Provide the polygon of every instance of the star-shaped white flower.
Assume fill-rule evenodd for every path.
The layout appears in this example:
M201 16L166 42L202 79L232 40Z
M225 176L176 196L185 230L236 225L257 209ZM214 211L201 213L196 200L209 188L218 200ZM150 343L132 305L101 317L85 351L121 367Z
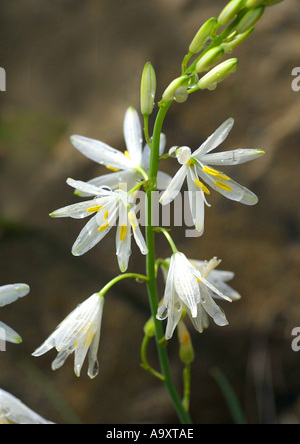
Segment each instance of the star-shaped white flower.
M142 129L137 111L133 108L129 107L125 114L123 130L125 142L127 150L124 153L113 148L103 142L78 135L73 135L70 140L75 148L88 158L104 166L113 171L113 173L100 176L87 182L97 186L107 186L114 190L118 188L121 183L126 183L129 190L135 186L137 182L143 178L143 172L148 172L150 161L150 149L147 144L143 147L143 140ZM168 186L172 178L166 173L159 171L157 179L157 187L162 190ZM166 144L166 138L162 134L160 145L160 156L164 152ZM82 195L82 192L78 189L77 194Z
M187 146L170 148L169 154L177 157L178 162L182 165L161 197L160 202L164 205L170 203L177 195L180 191L186 177L187 179L190 207L196 230L202 233L204 229L204 204L207 203L205 198L210 192L203 182L229 199L240 202L247 205L253 205L257 203L258 199L256 195L248 189L233 181L230 177L216 169L211 167L211 165L217 166L238 165L258 158L265 153L261 150L251 149L240 149L224 152L209 154L216 148L226 139L235 121L231 118L225 122L194 152Z
M229 324L222 309L215 303L214 298L224 299L231 302L240 298L240 295L225 283L225 282L233 277L233 273L213 270L221 262L215 258L208 262L193 261L189 261L184 254L179 252L173 254L170 260L169 269L162 268L166 281L165 291L162 305L158 309L157 318L161 320L168 318L165 336L167 340L171 338L185 308L196 330L201 333L208 325L208 315L213 318L214 322L221 327Z
M94 215L81 231L73 246L72 251L73 255L78 256L82 255L95 246L110 231L112 227L117 225L116 242L116 252L120 269L123 272L127 270L131 251L131 234L133 233L135 240L142 254L146 255L148 251L147 247L139 226L135 212L136 206L132 195L120 189L114 191L99 187L85 182L68 179L67 182L72 187L90 195L94 195L95 199L74 204L57 210L50 214L53 217L69 217L79 219Z
M0 388L0 424L15 424L30 425L34 424L41 425L54 424L51 422L46 420L32 410L24 404L18 399L6 391Z
M8 284L10 285L0 286L0 307L10 304L16 301L16 300L25 296L29 293L30 289L28 285L24 284ZM14 343L21 343L22 339L19 334L2 322L0 322L0 340L9 342Z
M81 372L82 366L87 354L88 354L88 374L91 379L97 376L99 369L97 354L99 345L104 299L100 294L96 293L91 296L68 315L51 335L32 355L38 357L44 354L53 348L59 352L56 358L52 363L52 369L55 370L61 367L69 356L74 352L74 373L79 377Z

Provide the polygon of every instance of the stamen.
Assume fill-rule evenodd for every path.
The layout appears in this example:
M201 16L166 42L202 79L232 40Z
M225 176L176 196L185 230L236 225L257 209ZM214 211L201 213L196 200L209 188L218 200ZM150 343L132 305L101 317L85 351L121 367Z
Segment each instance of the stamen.
M195 185L199 188L205 193L209 195L210 193L209 189L200 181L197 179L194 180Z
M126 150L124 153L126 157L130 159L130 155L128 151Z
M137 229L135 223L135 219L134 214L133 214L129 212L128 215L129 220L133 229L135 230Z
M112 171L115 172L119 172L120 170L106 165L106 167L107 169Z
M230 186L219 181L216 181L215 183L215 187L216 186L226 191L231 192L232 190L232 188Z
M123 241L125 240L127 231L127 225L122 225L120 229L120 241L124 242Z
M105 229L109 227L109 223L107 221L97 229L99 230L97 231L101 232L105 230Z
M104 216L105 221L108 217L109 212L107 209L106 212L105 211L103 218Z
M193 158L190 158L187 163L187 166L191 167L195 165L196 165L197 161Z
M214 169L207 166L204 166L202 169L204 172L208 174L216 177L220 179L226 180L230 180L230 177L229 177L223 173L220 172Z
M103 205L98 205L100 206L96 206L88 208L86 211L89 213L97 212L103 209Z

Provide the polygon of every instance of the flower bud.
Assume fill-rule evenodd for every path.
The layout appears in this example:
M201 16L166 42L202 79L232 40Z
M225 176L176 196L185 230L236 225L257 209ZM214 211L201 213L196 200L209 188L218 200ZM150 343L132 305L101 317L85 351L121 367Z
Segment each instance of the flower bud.
M218 21L221 26L226 25L232 20L233 20L240 11L244 6L245 2L245 0L232 0L232 1L227 4L227 5L220 14L218 18Z
M248 9L257 7L265 4L265 0L247 0L246 5L246 6Z
M250 9L248 11L241 19L236 28L236 33L241 34L245 32L252 27L253 27L256 22L260 19L264 12L265 8L264 6L261 6L256 8Z
M179 354L181 361L185 364L191 364L193 361L195 356L193 346L192 344L190 335L183 321L180 321L177 328L179 344L180 344Z
M216 47L207 51L200 59L197 63L196 66L196 71L199 73L203 72L208 70L221 59L224 54L224 50L220 47Z
M150 338L155 336L155 330L154 321L152 317L146 322L146 324L144 326L144 332L145 336L150 337Z
M199 89L204 90L202 89L207 89L212 90L216 88L217 84L221 82L231 74L236 72L238 62L236 58L232 58L225 61L218 65L210 71L204 76L200 79L197 85Z
M144 116L148 116L152 113L153 109L156 90L156 76L155 71L151 63L147 62L144 67L142 75L141 84L140 100L141 112Z
M241 34L238 34L234 33L234 35L231 39L231 36L228 37L228 41L226 41L220 45L224 50L225 53L230 53L235 48L245 41L252 33L254 31L255 27L253 25L253 27L249 29L245 32Z
M188 87L189 77L186 75L178 78L174 79L166 89L163 94L162 96L162 100L163 102L167 102L171 101L175 99L176 94L178 94L182 96L183 92L182 88L186 90L186 92Z
M204 46L210 38L214 36L216 31L218 27L218 22L216 18L211 18L205 22L199 30L192 41L189 47L189 51L191 54L195 54L201 51Z

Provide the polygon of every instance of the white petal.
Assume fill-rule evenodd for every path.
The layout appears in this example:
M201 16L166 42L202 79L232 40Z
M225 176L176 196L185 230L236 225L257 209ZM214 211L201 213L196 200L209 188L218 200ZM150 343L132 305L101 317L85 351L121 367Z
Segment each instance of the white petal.
M175 253L174 278L176 292L185 305L190 309L192 317L197 317L197 305L200 301L200 294L199 287L197 279L193 273L192 274L191 266L184 254L180 253Z
M142 143L143 141L141 124L137 113L134 108L131 107L127 109L125 115L123 132L124 130L124 137L127 149L129 153L131 161L134 166L140 166L142 159Z
M24 284L11 284L0 287L0 307L2 307L8 304L12 303L18 299L23 297L27 295L29 293L30 289L28 285Z
M100 200L94 199L96 200L84 201L86 202L81 202L64 207L56 210L49 215L52 217L57 218L70 217L74 219L82 219L86 217L91 216L92 213L86 211L89 209L96 206L101 205L99 201Z
M109 232L113 225L109 225L104 231L99 232L99 225L97 222L96 216L94 216L84 227L80 233L74 244L72 248L72 254L75 256L81 256L94 247L97 243L101 241L105 235Z
M101 188L79 180L75 180L71 178L68 178L66 182L70 186L84 193L88 193L89 195L98 196L105 196L110 194L110 191L104 188Z
M228 325L228 322L224 313L222 309L216 304L211 296L210 296L208 291L204 284L200 284L201 298L201 304L202 306L205 310L213 319L216 324L220 326L224 326Z
M234 119L230 118L221 125L194 153L192 153L192 157L197 157L199 160L205 154L206 154L213 150L221 144L227 137L232 128L234 123Z
M141 175L133 169L121 171L100 176L95 178L88 181L87 184L92 185L98 187L106 187L112 189L110 190L115 190L126 184L128 192L132 188L137 184L137 180L141 178ZM91 196L91 194L87 193L77 190L75 194L82 197L87 196Z
M201 234L203 233L204 229L204 217L205 205L204 192L197 187L194 182L195 178L192 174L191 168L189 167L187 176L188 188L188 193L191 213L196 230Z
M149 169L150 161L151 151L148 144L146 144L143 149L141 165L145 170L148 170ZM166 145L166 137L163 133L162 135L161 133L160 138L159 154L161 157L164 153Z
M168 204L174 200L180 191L182 187L184 181L187 174L187 170L189 167L185 165L183 165L178 171L167 188L163 194L160 199L160 204L164 205Z
M166 190L169 186L171 184L172 178L170 175L164 172L160 171L158 171L157 178L157 189L160 190Z
M84 137L83 136L73 135L71 138L71 142L75 148L88 158L102 165L103 165L118 169L123 169L132 168L132 162L121 152L100 141Z
M12 343L18 344L22 342L22 339L19 334L10 327L5 324L2 322L0 322L0 338L1 342L4 341Z
M236 165L245 163L256 159L261 157L265 152L261 150L251 149L238 149L236 150L229 151L218 153L208 154L204 155L201 159L203 163L210 165L216 165L214 166L223 165Z

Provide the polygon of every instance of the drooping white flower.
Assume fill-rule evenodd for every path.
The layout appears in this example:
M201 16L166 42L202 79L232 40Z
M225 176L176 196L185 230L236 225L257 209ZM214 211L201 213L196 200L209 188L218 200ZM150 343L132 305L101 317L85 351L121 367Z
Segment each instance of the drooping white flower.
M25 296L29 293L30 289L28 285L24 284L8 284L10 285L0 286L0 307L10 304L16 301L16 300ZM16 332L11 328L2 322L0 322L0 338L1 340L13 343L21 343L22 339L17 332Z
M177 157L178 162L182 165L161 197L160 202L164 205L170 203L177 195L180 191L186 177L189 193L189 199L191 212L196 230L202 233L204 229L204 205L206 202L205 196L210 194L209 189L205 186L203 182L229 199L240 202L247 205L253 205L257 203L258 199L256 195L246 188L233 181L230 177L216 169L212 168L211 165L218 166L224 166L241 164L261 157L264 153L263 151L254 149L240 149L224 152L209 154L216 148L226 139L235 121L231 118L226 121L194 152L187 146L170 148L169 154Z
M125 114L123 130L126 147L127 149L124 153L113 148L103 142L78 135L73 135L70 140L75 148L88 158L106 167L114 172L91 179L88 183L98 186L107 186L114 190L118 188L120 184L126 183L129 190L135 186L137 181L143 178L141 171L148 172L150 161L150 149L147 144L143 147L143 140L142 129L137 111L133 108L129 107ZM159 171L157 179L157 185L159 189L165 189L171 181L171 177L166 173ZM166 144L166 138L162 134L160 144L160 156L164 152ZM82 191L77 189L77 194L82 195Z
M91 296L68 315L51 335L32 355L38 357L44 354L53 348L59 352L56 358L52 363L52 369L55 370L62 367L68 357L74 352L74 373L79 377L81 372L82 366L88 353L88 376L92 379L96 377L99 371L99 365L97 356L100 338L100 334L104 301L104 297L97 293Z
M240 295L228 286L225 282L233 277L231 272L215 271L214 268L221 262L215 258L208 262L193 261L189 261L183 253L178 252L173 254L170 260L168 271L163 266L162 268L166 281L166 286L162 305L158 309L157 318L161 320L168 318L165 336L167 340L171 338L176 327L185 309L197 331L202 332L208 325L208 315L213 318L214 322L221 327L229 324L222 309L215 303L214 298L224 299L231 302L240 298Z
M0 424L23 424L30 425L34 424L41 425L53 424L53 423L45 419L33 411L18 399L6 391L0 388Z
M95 246L110 231L112 227L118 225L116 237L116 252L120 269L122 272L126 271L131 253L131 234L133 233L135 240L142 254L147 254L147 247L139 226L135 212L136 208L135 202L130 194L121 189L113 191L80 181L76 181L68 178L67 183L71 186L83 192L96 196L95 199L74 204L57 210L50 214L53 217L69 217L77 219L84 218L93 214L93 216L81 231L73 246L72 251L73 255L78 256L82 255Z

